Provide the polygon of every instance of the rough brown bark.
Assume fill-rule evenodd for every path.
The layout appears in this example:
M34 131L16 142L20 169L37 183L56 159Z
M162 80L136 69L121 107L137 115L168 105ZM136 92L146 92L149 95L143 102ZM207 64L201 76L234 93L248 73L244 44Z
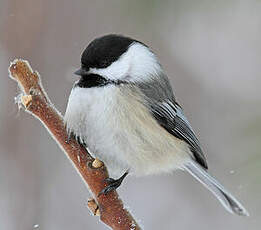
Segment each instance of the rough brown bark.
M16 60L9 66L10 77L17 81L22 91L21 102L24 106L26 111L31 113L43 123L51 135L71 161L74 166L79 173L85 183L94 196L95 200L89 200L88 205L94 215L100 215L100 219L108 226L115 230L136 230L141 229L137 223L127 210L124 208L123 204L116 191L113 191L106 195L98 196L99 192L107 185L104 181L108 176L106 168L99 160L95 159L88 153L86 149L82 146L72 137L68 142L68 136L64 124L62 115L58 112L50 101L42 86L40 77L37 72L33 72L28 62L23 60Z

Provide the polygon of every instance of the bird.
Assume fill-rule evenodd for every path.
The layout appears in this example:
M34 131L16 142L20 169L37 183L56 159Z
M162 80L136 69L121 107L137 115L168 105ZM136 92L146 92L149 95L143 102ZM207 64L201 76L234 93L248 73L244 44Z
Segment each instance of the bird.
M74 73L80 77L74 84L69 97L64 119L68 134L73 136L90 151L93 156L103 161L107 167L110 177L106 179L107 185L98 195L105 195L119 187L124 179L129 174L140 176L153 175L172 172L178 169L188 172L214 194L228 212L248 217L248 212L238 200L213 177L208 172L208 165L200 143L188 120L185 115L181 106L176 99L167 76L156 55L147 45L135 39L120 34L109 34L96 38L90 42L81 55L81 67Z

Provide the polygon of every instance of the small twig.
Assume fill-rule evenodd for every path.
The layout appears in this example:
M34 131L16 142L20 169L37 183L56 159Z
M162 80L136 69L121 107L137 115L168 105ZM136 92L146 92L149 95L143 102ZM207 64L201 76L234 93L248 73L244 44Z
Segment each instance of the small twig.
M59 113L50 101L42 86L40 77L37 72L33 72L28 62L23 60L16 60L10 65L9 69L10 77L18 82L23 94L20 98L23 105L26 111L31 113L42 122L54 139L71 161L85 183L93 194L95 199L88 202L88 206L94 215L100 216L101 221L115 230L136 230L141 229L128 211L124 208L123 204L116 191L113 191L106 195L102 195L98 197L99 192L107 186L104 180L108 177L108 174L106 168L102 162L92 157L83 146L82 146L73 138L68 138L62 115Z

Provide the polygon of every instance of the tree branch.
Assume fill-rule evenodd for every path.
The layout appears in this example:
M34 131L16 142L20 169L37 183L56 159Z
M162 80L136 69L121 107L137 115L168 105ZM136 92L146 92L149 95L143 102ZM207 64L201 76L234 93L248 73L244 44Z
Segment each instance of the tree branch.
M38 73L33 71L27 61L23 60L16 60L10 65L9 69L10 77L17 81L22 91L22 95L20 98L20 103L22 103L26 111L32 114L41 121L54 139L70 160L82 178L84 182L92 193L95 199L89 201L88 206L94 215L100 215L101 221L115 230L137 230L141 229L128 211L124 208L123 204L116 191L113 191L106 195L102 195L98 197L100 191L105 188L106 184L104 181L108 176L106 168L99 159L94 159L87 151L84 147L79 144L74 138L68 138L62 115L59 113L50 101L42 86L40 77Z

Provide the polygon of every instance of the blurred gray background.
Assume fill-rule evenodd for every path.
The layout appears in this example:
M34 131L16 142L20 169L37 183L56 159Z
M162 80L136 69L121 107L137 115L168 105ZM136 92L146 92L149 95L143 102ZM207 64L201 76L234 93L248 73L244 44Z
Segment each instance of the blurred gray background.
M87 1L29 0L0 0L0 187L0 230L30 230L35 228L45 230L108 229L95 218L90 215L86 203L90 195L79 177L70 163L47 132L38 121L23 111L19 112L14 102L14 96L18 94L17 84L9 79L7 69L12 59L21 57L30 61L32 68L41 72L43 84L52 101L60 111L64 113L72 84L78 77L72 74L80 64L80 54L89 42L96 37L109 33L119 33L131 36L149 45L156 53L169 77L178 100L183 106L202 144L207 157L211 174L215 175L248 209L251 216L247 218L234 216L226 212L211 194L191 177L181 171L169 175L141 178L128 177L119 191L126 204L145 229L215 230L220 229L260 229L261 221L261 184L260 179L261 167L261 91L261 1L247 0L194 1L182 0L177 1L135 0L128 1L114 0Z

